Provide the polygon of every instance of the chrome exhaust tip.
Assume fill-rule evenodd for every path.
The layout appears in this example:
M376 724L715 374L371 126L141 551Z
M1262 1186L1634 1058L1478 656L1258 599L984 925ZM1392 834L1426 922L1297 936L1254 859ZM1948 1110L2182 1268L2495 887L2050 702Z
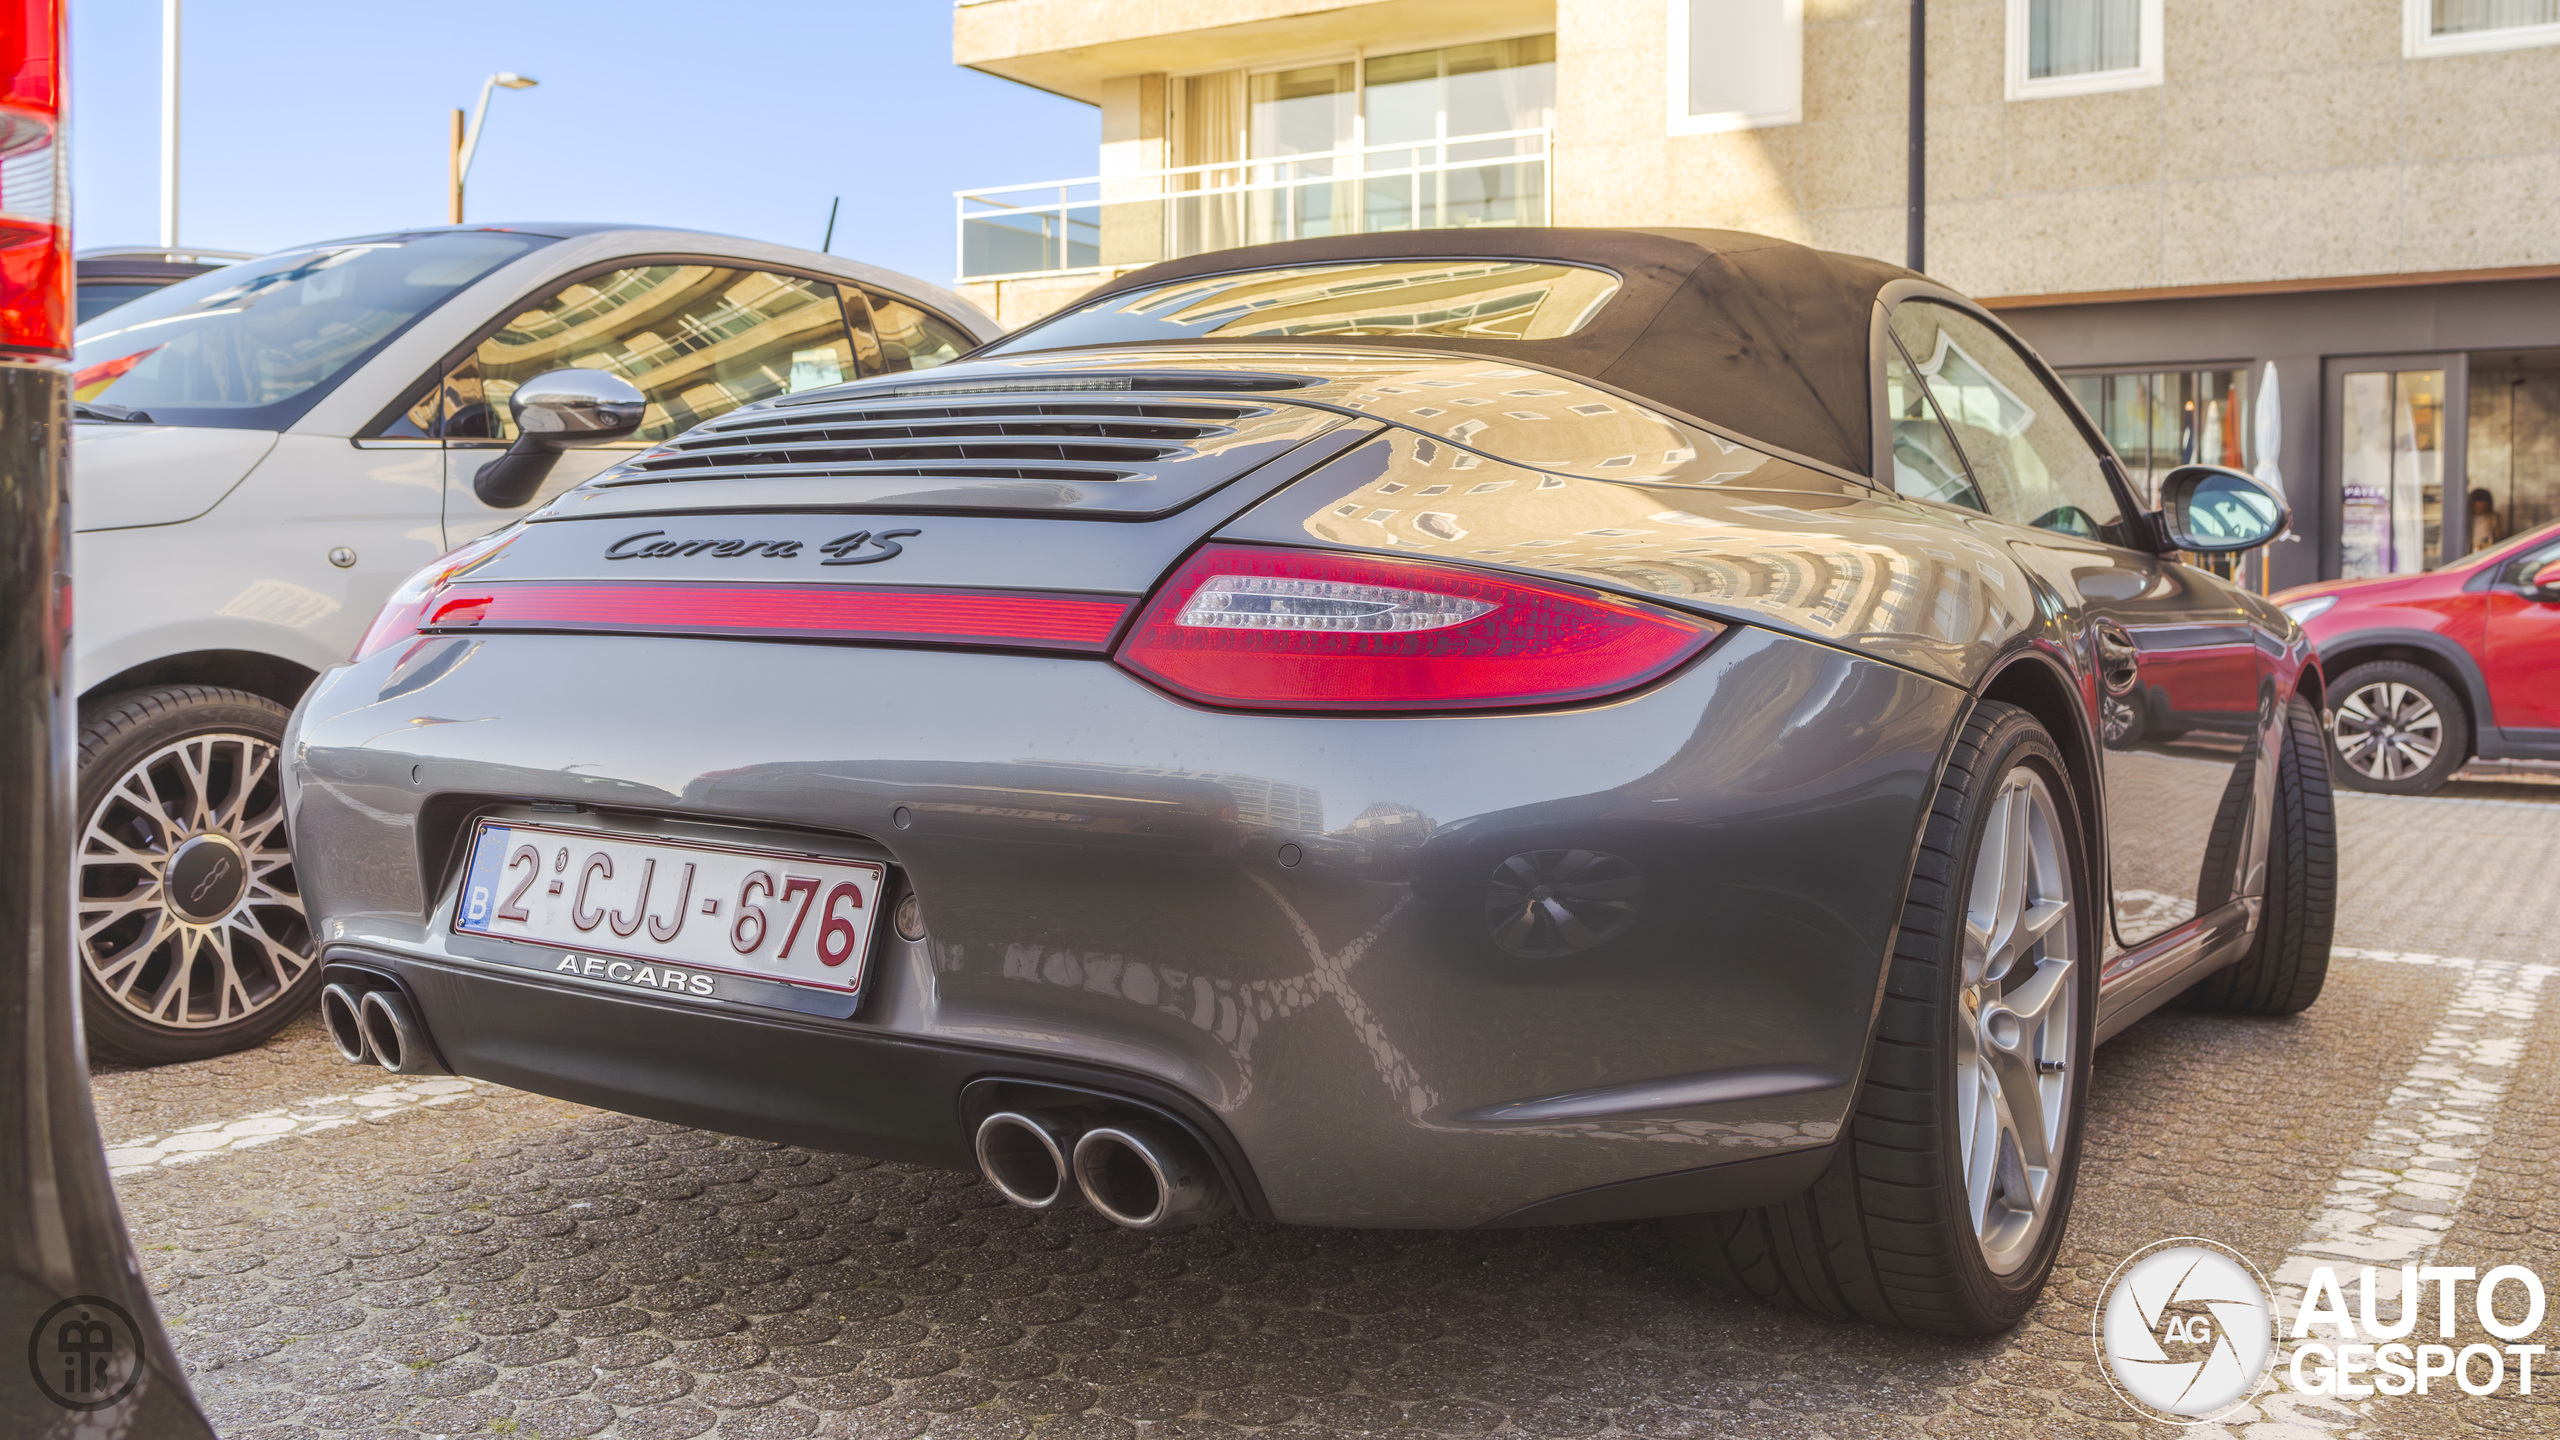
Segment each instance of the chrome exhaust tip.
M1139 1119L1093 1128L1077 1140L1071 1161L1076 1181L1088 1204L1103 1217L1124 1228L1141 1231L1163 1231L1200 1224L1226 1211L1230 1198L1207 1157L1188 1135L1169 1125Z
M367 1038L361 1010L361 992L343 983L327 985L322 991L320 1007L325 1030L333 1047L344 1060L353 1064L370 1064L376 1061Z
M1069 1152L1076 1142L1075 1129L1060 1119L1036 1112L1002 1111L988 1116L978 1127L974 1145L982 1175L1007 1201L1030 1210L1049 1210L1063 1203L1071 1193Z
M401 1075L443 1075L450 1074L434 1057L423 1026L415 1019L404 997L395 991L377 989L364 993L359 1012L365 1039L382 1067Z

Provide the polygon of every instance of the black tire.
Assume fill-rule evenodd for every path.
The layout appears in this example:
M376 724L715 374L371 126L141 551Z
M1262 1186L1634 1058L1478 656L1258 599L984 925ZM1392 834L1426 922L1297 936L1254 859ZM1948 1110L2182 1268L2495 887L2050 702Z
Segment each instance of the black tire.
M79 779L75 832L77 954L82 1010L90 1050L101 1057L147 1065L209 1058L254 1045L277 1032L316 1000L321 984L282 826L281 744L289 711L270 699L229 688L181 685L113 695L84 708L78 739ZM168 877L172 854L192 845L196 860L180 856L203 910L191 912ZM192 784L204 791L213 821L195 823L178 797Z
M2280 748L2267 862L2267 891L2257 933L2240 961L2202 980L2188 992L2188 1002L2196 1008L2255 1015L2295 1014L2309 1007L2322 991L2329 962L2337 894L2337 866L2334 806L2328 767L2329 746L2316 710L2299 694L2288 703L2285 734Z
M2060 1245L2076 1181L2088 1073L2100 914L2068 769L2052 737L2025 710L1985 701L1968 720L1937 789L1907 894L1883 1003L1850 1124L1829 1168L1806 1194L1770 1207L1663 1222L1671 1243L1729 1286L1768 1301L1838 1317L1954 1335L1990 1335L2017 1324L2040 1293ZM1969 1217L1959 1118L1958 1032L1967 905L1993 804L2009 776L2023 768L2041 779L2059 814L2060 849L2071 880L2072 1012L2059 1144L2052 1149L2050 1203L2019 1264L1997 1272Z
M2327 688L2335 703L2328 729L2331 774L2337 782L2366 792L2423 796L2439 789L2471 758L2472 724L2467 704L2455 686L2432 670L2405 661L2381 660L2353 666ZM2436 750L2430 762L2405 774L2384 773L2391 768L2371 745L2359 743L2367 728L2357 711L2371 713L2374 694L2393 685L2415 692L2434 711Z

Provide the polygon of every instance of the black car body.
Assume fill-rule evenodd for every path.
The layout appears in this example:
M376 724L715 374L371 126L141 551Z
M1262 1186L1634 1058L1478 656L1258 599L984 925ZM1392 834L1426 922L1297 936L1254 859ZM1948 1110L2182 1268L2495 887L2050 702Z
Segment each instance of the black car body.
M1822 1299L1843 1312L1959 1330L2015 1318L2059 1239L2090 1046L2209 975L2237 1009L2297 1009L2316 993L2326 914L2297 878L2327 842L2280 813L2314 789L2287 737L2319 686L2301 631L2263 601L2165 554L2273 538L2282 506L2226 472L2185 474L2167 516L2142 514L2105 444L2041 363L1971 303L1896 267L1729 232L1526 230L1300 241L1154 266L931 376L869 382L744 408L631 460L416 584L358 663L325 676L296 713L290 806L315 924L347 999L399 1008L380 1032L465 1074L686 1123L992 1173L1017 1202L1048 1203L1045 1165L1125 1224L1179 1220L1185 1183L1265 1220L1360 1226L1520 1225L1723 1212L1701 1244L1742 1272L1832 1186L1877 1199L1880 1134L1925 1129L1934 1220L1964 1230L1969 1299ZM670 966L601 926L611 864L598 835L716 870L721 846L879 870L867 971L852 994L762 963ZM2107 748L2101 706L2176 668L2186 735ZM1912 939L1961 909L1951 891L2006 905L1959 967ZM1153 1177L1084 1157L1103 1125L1157 1137ZM582 927L540 944L484 919L548 903ZM611 927L691 923L647 883ZM1920 1081L1892 1079L1903 1026L1931 1027ZM1916 1085L1937 1109L1888 1114Z

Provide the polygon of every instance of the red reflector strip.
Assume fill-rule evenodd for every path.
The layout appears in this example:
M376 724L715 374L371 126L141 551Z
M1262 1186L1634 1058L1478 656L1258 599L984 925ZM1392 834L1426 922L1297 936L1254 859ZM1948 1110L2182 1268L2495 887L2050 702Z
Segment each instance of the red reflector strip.
M855 588L782 585L525 582L455 587L438 598L419 628L423 631L519 630L937 643L1101 653L1135 602L1107 597L1025 592Z

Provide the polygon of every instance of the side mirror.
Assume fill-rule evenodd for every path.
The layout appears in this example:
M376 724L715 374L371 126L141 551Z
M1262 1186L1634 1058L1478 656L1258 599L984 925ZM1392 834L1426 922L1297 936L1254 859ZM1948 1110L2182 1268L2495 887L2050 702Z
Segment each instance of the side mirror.
M2535 599L2550 601L2560 601L2560 560L2554 560L2536 569L2528 578L2526 584Z
M604 444L630 438L644 422L646 397L626 380L602 370L573 368L548 371L517 387L508 402L519 437L504 455L482 467L474 479L474 493L486 504L498 508L516 508L532 500L563 449Z
M2163 478L2160 489L2162 507L2156 516L2161 537L2173 548L2207 554L2240 552L2270 543L2286 532L2290 522L2290 508L2283 496L2247 473L2218 466L2197 464L2176 467Z

